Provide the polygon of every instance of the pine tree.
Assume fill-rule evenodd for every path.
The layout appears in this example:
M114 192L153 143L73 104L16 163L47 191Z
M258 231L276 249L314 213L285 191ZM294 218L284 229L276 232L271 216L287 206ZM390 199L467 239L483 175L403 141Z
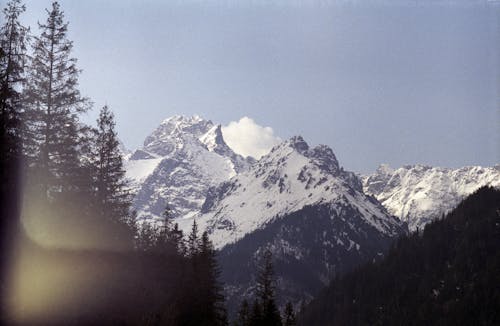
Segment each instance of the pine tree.
M158 229L157 242L156 246L159 253L165 254L170 256L175 255L181 256L183 253L182 249L180 245L182 241L182 231L178 229L178 224L173 225L172 219L171 208L167 205L164 210L162 214L163 219L162 224Z
M95 140L95 159L94 164L96 181L95 182L98 211L102 217L109 218L113 220L120 220L126 217L130 214L131 200L131 195L127 188L127 183L125 179L125 172L119 147L119 143L115 129L114 115L106 105L101 109L97 123L97 128Z
M199 251L199 243L200 241L198 235L198 227L196 221L197 220L193 220L192 228L187 240L187 249L186 247L188 257L195 259Z
M296 325L296 318L292 303L291 305L291 302L288 302L285 307L285 309L283 319L283 326L292 326Z
M257 279L256 292L262 312L262 318L261 325L267 325L272 326L277 325L281 325L281 318L275 301L274 270L272 262L272 254L269 250L265 250L263 257L263 261Z
M91 162L94 179L95 198L94 211L100 219L104 219L114 224L112 229L116 236L124 240L128 239L132 241L133 234L128 224L131 218L131 193L128 191L119 143L115 129L114 114L109 110L108 106L104 106L100 112L95 133Z
M25 7L20 0L10 0L3 10L4 20L4 24L0 29L0 151L1 155L0 162L0 173L2 173L2 184L7 185L4 178L8 176L5 166L9 161L19 160L20 134L20 113L22 109L22 103L21 88L25 81L26 46L29 30L19 22L19 16L25 11Z
M175 223L172 230L171 234L172 238L172 242L173 244L180 256L184 256L186 254L186 250L185 245L183 239L184 238L182 230L179 229L178 223Z
M145 222L137 228L136 245L136 249L140 252L147 252L149 253L153 251L156 245L156 231L154 227L149 223Z
M203 299L201 303L204 311L205 311L204 322L205 325L227 325L226 312L224 305L224 299L222 287L219 282L220 271L217 263L215 250L212 243L209 239L207 232L203 232L201 239L199 253L199 263L198 267L200 272L200 283L198 287L200 297Z
M35 183L39 186L42 193L49 199L58 193L77 190L77 184L86 184L77 179L82 178L79 157L81 145L80 131L81 127L77 115L89 109L89 101L80 95L78 88L78 76L80 72L76 66L76 59L70 57L73 44L67 37L68 23L64 23L64 16L58 3L54 2L50 11L47 9L48 17L46 23L38 25L41 32L40 36L36 37L33 47L33 55L30 63L25 91L26 108L24 115L25 126L23 131L24 149L37 179Z
M20 0L10 0L3 10L2 25L0 29L0 251L3 256L0 262L0 286L4 287L4 263L10 262L10 247L17 234L18 228L19 204L21 195L20 178L21 155L20 128L20 113L22 109L22 96L21 92L24 81L24 69L26 57L26 44L29 30L20 23L19 16L25 11L25 7Z
M251 319L250 308L247 300L245 299L244 299L241 304L240 308L238 312L236 322L235 320L234 326L250 326Z
M262 314L262 310L261 305L257 299L253 302L251 314L250 316L250 320L249 324L252 326L260 326L262 323L263 318Z

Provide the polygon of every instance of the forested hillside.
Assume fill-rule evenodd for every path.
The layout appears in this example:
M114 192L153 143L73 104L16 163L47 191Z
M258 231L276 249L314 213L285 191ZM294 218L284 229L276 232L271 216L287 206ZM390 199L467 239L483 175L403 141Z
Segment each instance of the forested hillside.
M423 232L404 236L395 243L386 258L382 262L365 265L355 271L337 279L302 312L299 319L302 325L499 325L500 318L500 191L485 186L467 198L454 210L442 219L429 224Z

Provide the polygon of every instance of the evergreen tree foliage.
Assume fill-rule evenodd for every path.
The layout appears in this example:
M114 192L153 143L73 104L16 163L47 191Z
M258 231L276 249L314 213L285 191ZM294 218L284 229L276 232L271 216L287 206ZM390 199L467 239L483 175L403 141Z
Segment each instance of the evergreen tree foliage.
M379 262L368 264L355 271L333 280L327 289L306 307L299 316L299 325L500 325L500 272L500 190L484 187L468 197L443 219L428 224L422 232L417 232L401 238L396 241L386 258Z
M186 254L186 250L185 245L183 238L184 238L183 231L179 229L178 223L175 223L171 232L172 242L178 253L183 256Z
M119 219L129 215L131 203L131 195L127 188L127 183L125 179L125 172L119 147L119 143L115 129L114 115L106 105L101 109L97 123L97 128L95 140L95 159L94 163L96 180L95 179L97 206L98 212L101 216L113 219Z
M182 245L183 240L183 236L182 231L178 229L178 223L173 224L172 220L172 216L170 207L167 204L162 215L163 219L161 225L157 228L157 232L156 249L164 254L169 255L184 255L184 249Z
M64 16L58 3L54 1L51 10L47 10L48 17L45 23L39 24L40 34L34 41L32 58L30 62L24 96L26 107L23 117L24 123L23 134L24 150L34 174L31 179L36 178L35 183L43 195L50 198L64 192L76 192L80 190L78 186L86 183L81 181L82 172L79 156L82 145L82 140L80 132L82 127L78 119L78 114L86 111L89 107L89 101L80 95L78 88L78 76L80 72L76 66L76 59L71 57L72 43L67 37L68 23L64 22Z
M200 281L198 288L200 296L203 300L201 305L205 311L204 324L207 325L227 325L227 318L224 303L223 289L219 282L220 271L218 267L215 250L212 243L209 239L207 231L202 234L199 251L199 257Z
M0 159L0 172L2 175L2 186L6 185L5 181L8 176L6 169L7 162L16 161L19 159L20 136L20 113L22 110L22 87L25 81L26 46L29 30L20 23L19 18L26 8L20 0L12 0L7 3L5 8L3 9L4 23L0 28L0 151L2 155Z
M261 325L263 318L261 305L257 299L255 299L252 305L251 313L250 318L250 325L252 326L256 326Z
M234 322L234 326L250 326L251 324L250 317L251 319L250 311L250 307L247 300L245 299L244 299L241 304L240 308L238 312L236 321Z
M23 143L22 154L28 165L26 204L23 214L46 219L52 227L63 221L62 230L81 235L81 229L96 231L89 239L114 238L131 240L135 232L135 247L109 247L78 250L80 243L75 243L75 247L58 249L44 248L24 237L22 248L29 247L29 257L36 257L34 267L39 269L46 279L56 281L58 289L64 289L69 309L48 312L40 320L12 321L0 313L0 323L12 324L103 325L143 324L154 325L228 325L215 250L206 232L199 238L197 225L194 221L192 230L186 240L177 223L173 223L169 207L166 207L161 227L145 222L140 225L135 222L136 214L130 210L131 205L116 134L114 116L107 106L101 109L96 129L83 125L78 116L89 108L89 102L78 91L78 76L80 72L76 67L76 59L71 57L72 43L67 37L67 24L58 2L53 3L45 23L39 24L40 34L35 40L25 79L24 66L27 31L17 20L24 8L19 0L10 0L4 12L6 19L1 31L0 40L2 137L0 161L0 173L11 174L4 163L9 155L15 151L16 140L11 142L3 141L6 137L21 138ZM5 181L2 185L2 201L6 184L11 192L15 192L12 185ZM53 265L58 272L53 280L47 272ZM20 128L17 124L19 111L23 120Z
M262 255L257 277L256 282L256 297L251 309L251 310L248 320L248 324L253 326L255 325L278 326L282 325L282 323L279 311L275 301L275 288L274 269L272 259L272 254L270 250L265 250ZM243 301L240 307L240 311L245 311L246 309L243 305L248 305L247 301Z
M25 11L25 7L20 0L11 0L6 3L1 15L0 38L0 257L0 286L2 290L7 287L8 281L4 276L8 268L2 264L8 264L11 260L10 248L15 238L18 234L19 210L21 194L21 168L20 113L22 109L22 87L25 81L26 46L29 30L20 23L20 15ZM0 324L2 324L4 311L0 308Z
M296 318L292 303L290 302L288 302L285 307L285 309L283 319L283 326L292 326L296 325Z
M281 318L275 300L275 287L274 270L272 260L272 254L269 250L265 250L262 258L263 260L257 279L256 290L257 297L261 306L262 314L262 318L261 325L281 325Z
M194 259L198 255L199 249L200 240L198 234L198 227L195 219L193 222L190 234L188 235L187 244L187 248L186 248L188 256Z

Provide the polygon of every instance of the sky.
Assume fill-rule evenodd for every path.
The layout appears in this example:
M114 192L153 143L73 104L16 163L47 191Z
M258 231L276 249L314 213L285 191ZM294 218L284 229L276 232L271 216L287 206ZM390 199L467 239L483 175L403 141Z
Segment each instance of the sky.
M325 144L332 148L341 164L348 170L365 173L375 170L380 163L387 163L394 167L416 163L452 167L471 165L491 166L500 163L500 5L497 1L365 1L246 1L61 0L61 6L69 23L69 38L74 41L74 54L82 71L80 78L80 91L94 102L94 110L83 117L86 122L94 122L99 108L107 103L116 114L118 135L130 150L140 147L145 137L166 118L175 114L198 115L221 124L231 146L244 155L261 155L269 146L295 135L302 135L310 145ZM23 20L37 33L36 21L45 21L49 0L28 1Z

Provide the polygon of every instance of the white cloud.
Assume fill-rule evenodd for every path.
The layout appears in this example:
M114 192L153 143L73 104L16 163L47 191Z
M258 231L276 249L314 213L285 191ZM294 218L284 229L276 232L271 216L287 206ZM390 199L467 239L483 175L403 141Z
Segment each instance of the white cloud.
M264 127L259 125L252 119L246 116L237 121L232 121L226 126L221 127L224 139L228 145L230 147L237 153L243 156L251 156L257 159L266 154L267 154L272 147L281 141L280 137L275 136L272 127Z

